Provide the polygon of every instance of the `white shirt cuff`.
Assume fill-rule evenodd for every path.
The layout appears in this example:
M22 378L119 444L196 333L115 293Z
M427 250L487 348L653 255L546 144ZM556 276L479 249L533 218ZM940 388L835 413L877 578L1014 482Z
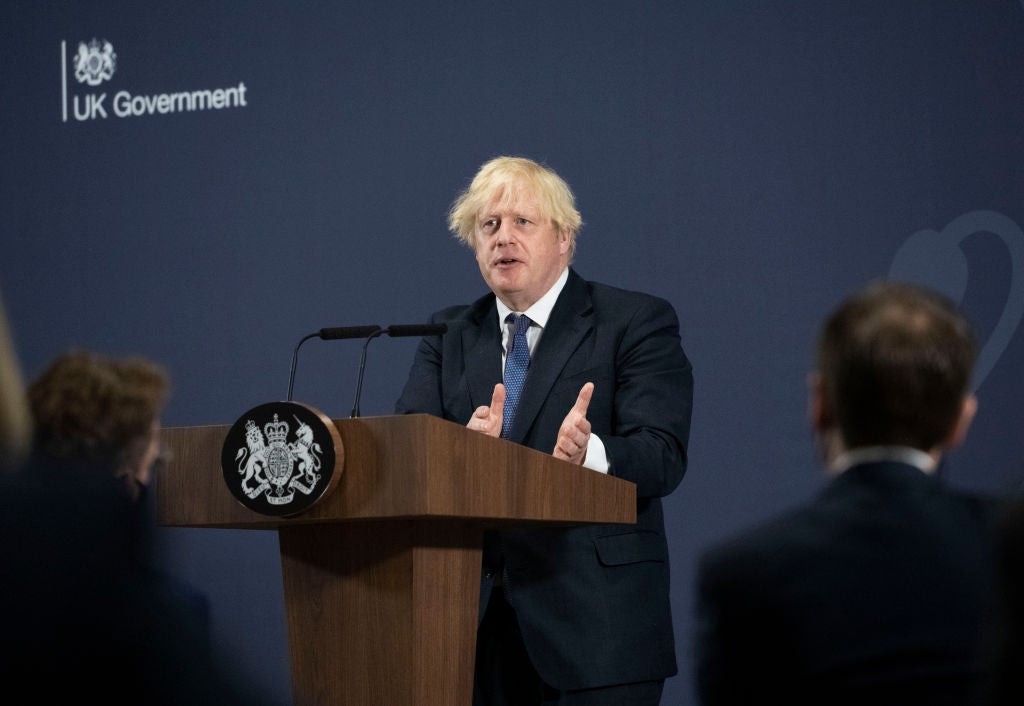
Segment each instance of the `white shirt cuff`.
M588 447L584 463L584 467L606 474L609 472L610 464L607 458L605 447L600 438L595 434L590 434L588 441Z

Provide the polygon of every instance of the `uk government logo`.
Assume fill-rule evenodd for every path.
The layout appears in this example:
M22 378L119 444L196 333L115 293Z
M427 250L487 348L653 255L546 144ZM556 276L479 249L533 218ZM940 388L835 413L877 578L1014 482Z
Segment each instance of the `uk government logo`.
M112 92L112 87L102 88L113 80L117 71L119 58L111 41L95 38L78 42L76 51L70 51L66 41L61 41L61 64L62 122L75 121L82 122L107 119L111 117L126 118L242 108L247 106L246 85L241 81L231 86L152 93L136 93L123 89Z

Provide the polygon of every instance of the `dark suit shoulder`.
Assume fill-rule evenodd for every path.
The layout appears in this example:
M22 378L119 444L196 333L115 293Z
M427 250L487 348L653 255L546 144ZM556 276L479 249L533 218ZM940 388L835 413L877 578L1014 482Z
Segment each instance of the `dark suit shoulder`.
M625 331L632 331L632 341L636 343L648 341L657 336L668 336L678 340L680 335L680 324L678 316L672 304L666 299L647 293L624 289L596 282L585 282L585 307L579 310L583 313L591 312L603 323L614 322Z
M787 575L808 566L822 566L824 557L839 558L847 547L881 542L891 550L900 545L914 546L912 537L917 536L924 542L933 540L965 548L975 546L980 550L986 548L1003 504L995 495L953 489L915 469L894 477L891 468L852 469L832 480L812 499L746 528L710 546L702 555L701 566L706 571L738 571Z
M430 318L431 323L443 322L453 324L463 321L467 323L476 324L495 306L495 297L493 293L488 293L470 304L461 304L449 306L433 313Z
M1010 499L1004 496L987 492L961 489L949 489L950 494L977 515L990 522L1006 511L1010 504Z
M674 309L669 301L661 297L648 293L626 289L602 283L584 280L585 285L594 303L599 304L609 302L613 302L620 306L631 305L636 307L649 306L663 306Z
M950 486L941 476L923 473L914 467L894 462L863 464L850 469L829 483L821 495L822 504L849 504L856 501L863 505L873 498L875 503L887 505L902 513L906 507L929 509L935 513L947 513L948 522L974 523L985 529L990 529L1005 500L994 494Z

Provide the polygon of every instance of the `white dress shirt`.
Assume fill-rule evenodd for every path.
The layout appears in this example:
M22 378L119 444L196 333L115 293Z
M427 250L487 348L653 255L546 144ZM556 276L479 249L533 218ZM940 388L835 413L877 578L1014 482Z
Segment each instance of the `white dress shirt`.
M565 268L555 283L539 300L526 310L521 312L513 311L497 297L496 301L502 345L502 369L504 369L506 359L512 343L513 326L505 321L510 313L527 315L532 323L526 334L531 358L547 324L556 301L568 279L568 268ZM602 473L608 473L609 465L604 444L598 436L592 433L589 437L584 466Z

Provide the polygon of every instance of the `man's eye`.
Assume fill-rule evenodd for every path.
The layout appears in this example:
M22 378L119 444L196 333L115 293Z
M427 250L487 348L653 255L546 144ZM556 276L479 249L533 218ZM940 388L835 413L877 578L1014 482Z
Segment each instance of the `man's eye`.
M486 231L490 231L495 229L497 224L496 219L490 219L482 222L481 228Z
M529 223L530 222L527 218L523 217L517 217L516 222L519 225L525 225Z

